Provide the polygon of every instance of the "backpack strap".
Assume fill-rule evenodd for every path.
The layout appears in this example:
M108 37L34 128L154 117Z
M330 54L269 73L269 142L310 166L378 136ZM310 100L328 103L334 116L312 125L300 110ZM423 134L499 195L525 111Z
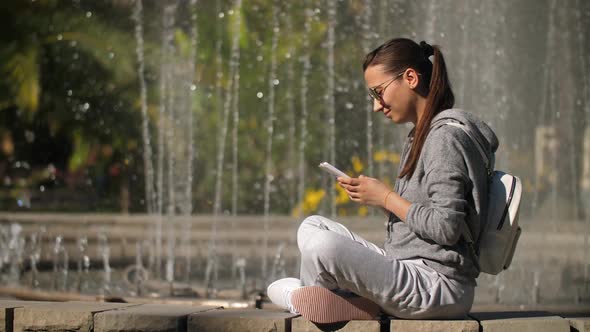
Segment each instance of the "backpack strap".
M485 152L483 143L478 138L473 132L470 128L460 123L452 122L448 122L444 124L460 128L474 141L477 148L484 161L488 177L491 177L493 174L493 155L491 160Z

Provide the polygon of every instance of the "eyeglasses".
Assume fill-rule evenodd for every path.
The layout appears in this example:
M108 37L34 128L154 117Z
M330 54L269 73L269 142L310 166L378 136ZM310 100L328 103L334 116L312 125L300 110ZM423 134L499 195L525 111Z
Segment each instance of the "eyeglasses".
M383 97L382 99L383 94L388 86L394 81L400 77L406 72L404 71L403 71L388 81L382 83L372 88L369 88L369 95L372 99L376 100L383 101Z

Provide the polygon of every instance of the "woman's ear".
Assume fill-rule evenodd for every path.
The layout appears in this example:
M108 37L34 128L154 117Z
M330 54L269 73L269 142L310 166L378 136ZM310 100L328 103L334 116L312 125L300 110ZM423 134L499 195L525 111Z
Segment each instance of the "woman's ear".
M423 76L416 71L412 68L408 68L404 74L404 78L408 85L410 89L422 96L426 98L428 94L428 90L427 82L423 80Z
M404 78L408 84L411 89L415 89L419 86L420 80L418 73L412 68L408 68L404 74Z

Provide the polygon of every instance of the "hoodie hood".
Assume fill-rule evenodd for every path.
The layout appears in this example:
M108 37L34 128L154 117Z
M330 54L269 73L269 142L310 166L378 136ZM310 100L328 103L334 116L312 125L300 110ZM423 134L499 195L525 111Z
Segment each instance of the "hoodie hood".
M440 124L441 124L453 121L458 122L468 127L477 136L478 140L484 144L486 151L490 154L494 154L499 146L499 142L497 137L491 128L483 121L475 115L460 109L448 109L441 112L434 117L431 122L431 128L434 128Z

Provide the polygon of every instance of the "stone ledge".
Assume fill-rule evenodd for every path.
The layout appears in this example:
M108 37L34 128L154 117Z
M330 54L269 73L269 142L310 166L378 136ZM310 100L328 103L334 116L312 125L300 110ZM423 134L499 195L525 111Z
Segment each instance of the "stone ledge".
M208 332L233 331L274 331L278 332L291 330L291 319L297 316L290 313L285 312L250 309L220 309L189 315L188 321L188 331Z
M217 307L168 304L140 304L85 302L36 302L0 300L0 331L97 331L216 331L291 331L295 332L328 330L374 332L380 331L461 332L513 331L526 332L565 331L590 332L590 312L582 311L568 314L557 311L518 311L504 312L500 311L476 312L469 315L473 320L413 320L367 321L353 321L343 324L317 326L303 318L277 309L222 309Z
M14 310L17 308L22 308L26 306L32 306L40 304L46 304L49 302L35 301L30 301L8 300L2 300L0 303L0 332L12 332L14 328Z
M187 327L188 315L218 309L217 307L203 306L169 305L159 304L143 304L138 306L121 308L103 312L94 315L94 332L137 331L149 332L152 331L186 331Z
M99 312L132 306L135 304L111 303L85 302L73 302L51 302L40 304L28 305L14 309L14 331L18 332L27 331L41 331L45 332L52 331L92 331L93 327L93 315Z
M13 331L13 322L14 308L23 307L26 303L26 301L16 301L9 300L5 301L0 301L0 332Z
M570 332L570 326L569 321L560 317L547 312L484 312L482 313L470 313L469 316L477 320L482 327L481 331L486 332L499 332L508 331L531 332Z
M567 317L565 318L569 321L572 332L590 332L590 317Z
M358 331L369 332L381 332L381 322L374 320L367 320L365 321L361 320L351 321L345 324L334 324L322 326L319 326L302 317L298 317L291 320L291 331L296 332L314 332L323 331L330 330L328 331L336 330L340 332L354 332Z
M480 324L475 320L468 319L466 320L400 320L394 319L390 321L390 331L393 332L451 332L457 331L466 332L479 332Z

